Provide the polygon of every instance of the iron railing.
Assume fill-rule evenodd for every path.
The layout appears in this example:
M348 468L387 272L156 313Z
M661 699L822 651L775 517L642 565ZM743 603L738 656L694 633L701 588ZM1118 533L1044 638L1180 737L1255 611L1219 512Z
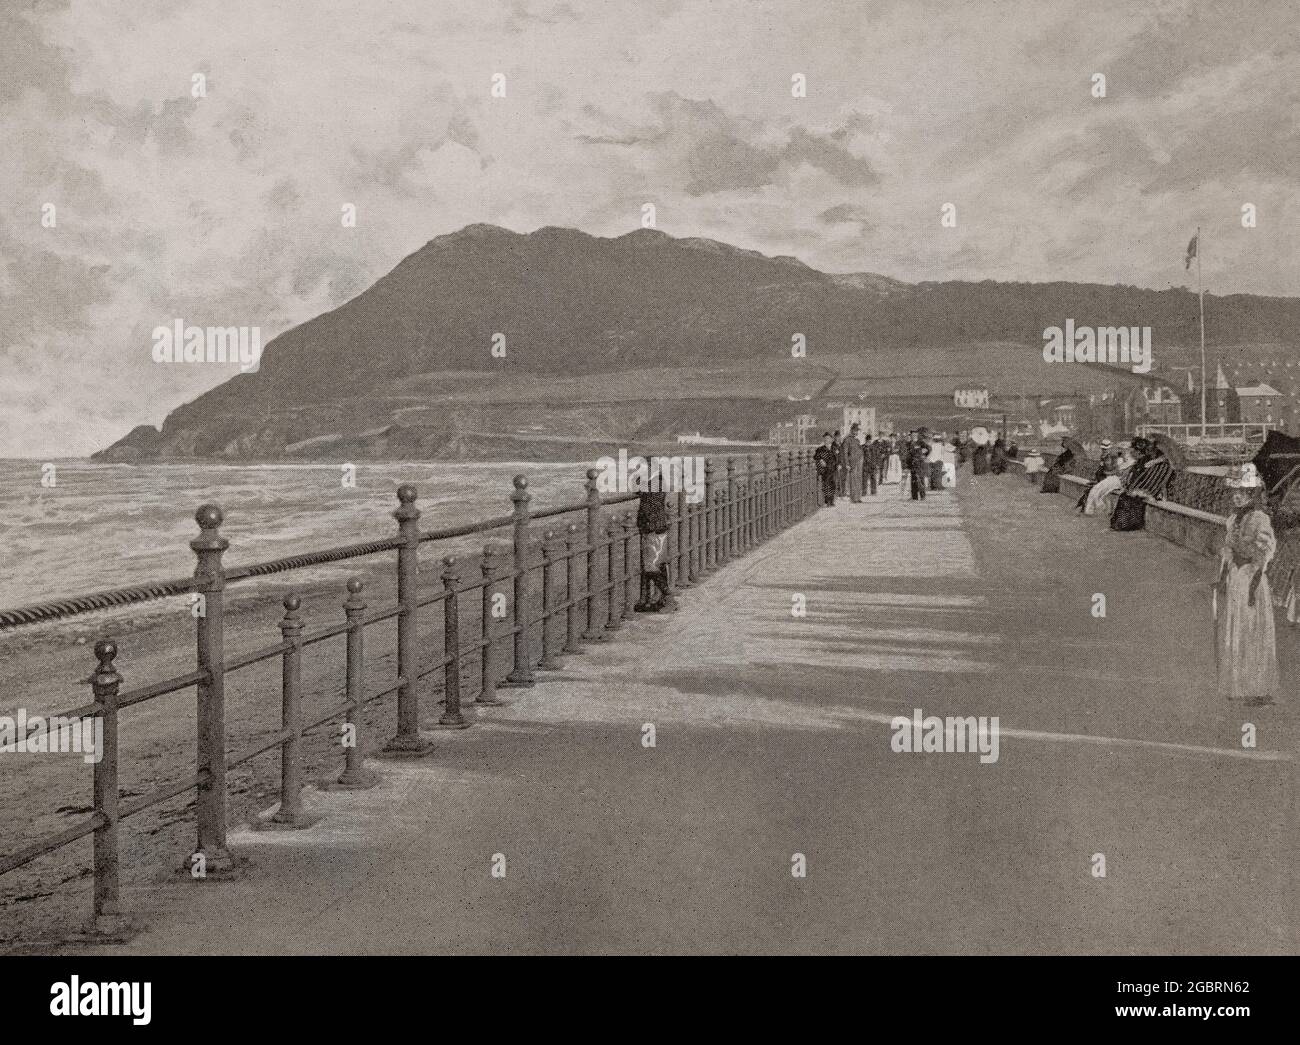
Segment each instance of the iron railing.
M103 925L119 916L119 829L122 821L189 791L196 791L196 844L189 860L195 878L231 872L235 861L227 846L226 772L274 749L280 752L280 806L273 819L283 827L303 827L301 740L308 731L340 719L355 730L336 787L365 787L374 781L365 767L358 709L396 693L396 729L383 750L392 755L423 755L433 746L421 729L421 680L441 674L442 728L468 728L462 679L466 659L477 659L475 706L492 707L499 685L532 686L535 668L554 668L562 656L618 630L634 614L633 582L642 572L635 514L626 508L639 494L600 495L597 469L588 470L584 500L532 513L526 476L514 477L509 515L442 529L421 530L416 487L399 486L396 536L227 569L222 560L230 542L220 533L224 512L214 503L198 508L193 577L88 594L0 613L0 632L100 610L184 594L195 596L196 669L123 692L116 642L109 636L96 642L91 702L49 718L103 720L103 739L93 778L93 810L73 825L0 858L0 876L89 835L93 838L93 925ZM678 587L691 586L817 509L820 501L811 448L706 459L704 496L693 504L681 492L668 495L670 525L667 558ZM233 657L225 656L226 586L255 578L396 551L396 602L371 609L360 577L347 579L342 619L308 632L296 590L284 597L279 642ZM127 708L193 687L197 696L197 772L123 803L119 794L118 715ZM238 752L226 752L225 679L232 673L280 657L281 728ZM313 647L337 636L346 638L344 699L305 721L302 710L302 657ZM510 548L489 543L471 560L443 556L437 591L421 590L420 547L426 543L510 528ZM375 692L364 692L365 629L396 620L396 676ZM422 609L442 606L442 653L431 657L421 647L417 626ZM537 532L536 523L578 513L583 520ZM509 587L508 613L497 617L497 596ZM463 615L464 596L479 595L477 612ZM496 647L509 645L508 660Z

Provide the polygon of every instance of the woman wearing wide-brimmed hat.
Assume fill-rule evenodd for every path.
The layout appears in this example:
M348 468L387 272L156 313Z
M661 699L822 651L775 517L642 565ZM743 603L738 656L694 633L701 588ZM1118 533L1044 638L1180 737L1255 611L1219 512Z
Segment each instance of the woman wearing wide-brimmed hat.
M1232 491L1233 510L1227 519L1225 541L1220 553L1218 581L1214 590L1218 686L1221 697L1259 705L1271 703L1279 690L1272 598L1266 571L1276 549L1276 540L1269 517L1264 510L1264 484L1254 464L1247 464L1226 482Z

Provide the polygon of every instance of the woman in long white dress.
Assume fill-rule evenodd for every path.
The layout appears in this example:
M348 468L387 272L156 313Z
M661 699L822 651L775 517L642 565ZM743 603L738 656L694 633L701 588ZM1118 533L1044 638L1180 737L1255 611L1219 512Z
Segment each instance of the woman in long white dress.
M896 440L891 440L883 484L901 484L903 476L901 458Z
M1128 450L1116 461L1116 471L1112 474L1108 475L1093 485L1086 497L1083 513L1090 516L1097 513L1107 495L1119 492L1123 486L1125 474L1133 463L1133 459Z
M1254 466L1246 464L1239 479L1229 479L1234 510L1227 519L1225 541L1220 553L1218 582L1215 587L1216 649L1219 694L1223 699L1243 701L1256 706L1272 703L1280 688L1271 593L1266 571L1276 549L1276 540L1268 515L1263 509L1263 482Z
M932 440L931 462L938 462L942 465L941 488L948 489L954 488L956 484L956 471L955 450L941 437L935 436Z

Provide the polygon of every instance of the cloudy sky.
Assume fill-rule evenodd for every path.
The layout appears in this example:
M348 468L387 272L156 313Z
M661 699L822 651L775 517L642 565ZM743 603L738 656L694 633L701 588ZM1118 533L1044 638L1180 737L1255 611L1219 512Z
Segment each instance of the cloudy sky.
M653 202L663 232L711 237L837 271L874 271L905 279L1079 280L1161 287L1186 283L1181 257L1194 227L1203 224L1205 278L1212 292L1299 293L1300 17L1280 3L871 0L312 0L5 0L0 8L0 290L0 457L87 454L226 378L221 367L153 364L150 331L169 322L261 326L264 339L352 297L429 239L476 221L527 231L553 223L611 236L639 227L642 203ZM1242 204L1255 204L1259 227L1241 228ZM957 206L957 228L940 227L943 204ZM1092 97L1092 74L1106 74L1106 98ZM807 97L791 97L792 75L806 76ZM493 74L505 75L506 97L491 97ZM344 203L357 207L356 228L340 222ZM56 227L41 224L45 204L56 206ZM194 74L206 77L206 97L193 97Z

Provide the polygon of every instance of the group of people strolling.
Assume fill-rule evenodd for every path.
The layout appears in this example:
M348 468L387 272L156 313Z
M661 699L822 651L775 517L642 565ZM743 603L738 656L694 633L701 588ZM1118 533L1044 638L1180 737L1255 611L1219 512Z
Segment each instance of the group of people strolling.
M823 433L822 442L814 454L824 504L834 506L837 497L848 496L852 503L861 503L864 490L874 497L881 486L898 485L902 493L910 492L912 500L924 500L927 490L938 490L954 485L956 464L952 451L942 437L935 437L925 428L910 431L905 436L865 437L856 421L845 438L840 431ZM903 482L905 470L909 481Z

